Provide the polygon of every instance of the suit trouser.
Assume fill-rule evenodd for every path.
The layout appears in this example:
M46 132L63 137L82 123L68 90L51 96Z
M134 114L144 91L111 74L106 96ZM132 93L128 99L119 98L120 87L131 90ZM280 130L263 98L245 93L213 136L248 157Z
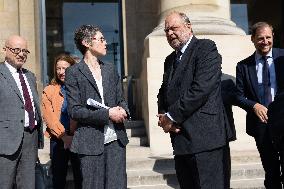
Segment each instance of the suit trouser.
M177 177L181 188L182 189L229 189L230 175L230 157L228 144L227 146L223 147L209 151L203 152L197 154L177 155L175 157L175 165Z
M259 133L254 137L255 139L256 145L260 155L262 163L265 173L265 179L264 184L267 189L280 189L282 188L281 184L281 180L280 165L279 155L277 151L274 147L272 143L272 140L269 133L269 128L265 125L262 126L264 127L258 130Z
M277 151L278 151L280 159L281 171L281 179L283 189L284 187L284 136L281 135L282 133L278 136L274 136L273 140L273 144Z
M82 182L82 188L85 189L127 189L126 164L126 151L125 147L118 141L114 141L104 145L104 150L102 154L96 155L79 155L82 177L83 181Z
M50 143L50 152L51 160L52 174L53 188L56 189L64 189L66 184L66 179L68 168L68 163L70 159L73 173L75 188L76 189L82 189L81 182L80 164L79 162L78 155L74 153L70 152L70 150L68 149L64 149L64 144L62 140L61 139L57 139L51 138Z
M10 189L14 188L19 189L35 189L35 165L37 157L37 147L38 134L37 130L32 131L34 132L24 131L22 142L18 150L12 155L0 155L0 185L1 189Z

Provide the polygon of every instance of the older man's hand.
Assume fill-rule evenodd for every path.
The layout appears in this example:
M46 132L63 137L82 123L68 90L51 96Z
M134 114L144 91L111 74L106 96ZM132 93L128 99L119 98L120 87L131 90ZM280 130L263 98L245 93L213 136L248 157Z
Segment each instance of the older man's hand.
M172 121L171 120L166 114L158 114L157 117L159 118L158 125L163 128L163 129L165 133L172 132L176 133L180 132L180 129L179 128L175 126L174 122Z

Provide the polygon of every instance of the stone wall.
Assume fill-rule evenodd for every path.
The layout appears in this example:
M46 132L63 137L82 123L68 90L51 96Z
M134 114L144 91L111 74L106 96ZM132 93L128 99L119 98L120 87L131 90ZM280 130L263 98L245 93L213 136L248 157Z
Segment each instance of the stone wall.
M38 0L0 0L0 42L1 50L4 46L5 40L11 35L19 35L25 38L28 42L28 49L32 52L28 55L28 59L25 65L25 67L29 69L35 73L39 84L41 77L40 61L39 42L39 37L38 32L39 34L38 19L39 15L38 8ZM1 52L0 60L3 61L5 56Z
M142 58L144 46L144 40L148 34L150 34L153 30L153 29L157 24L159 16L158 14L159 10L159 4L157 0L125 0L125 12L126 40L125 40L127 47L127 65L128 75L132 75L136 78L138 78L140 74L142 62Z

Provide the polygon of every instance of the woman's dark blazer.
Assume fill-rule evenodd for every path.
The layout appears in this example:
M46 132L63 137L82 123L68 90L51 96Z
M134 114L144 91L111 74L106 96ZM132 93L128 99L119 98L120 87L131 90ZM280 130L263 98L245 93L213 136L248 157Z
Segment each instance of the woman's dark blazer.
M82 61L70 67L66 70L65 79L65 83L67 91L68 112L72 119L76 120L78 123L78 127L75 132L72 143L71 150L72 151L79 154L90 155L97 155L102 153L104 149L104 126L113 124L119 141L122 145L126 146L128 142L127 135L125 129L124 124L115 124L110 121L108 109L100 108L102 109L96 109L87 105L87 100L91 98L99 102L103 102L101 97L95 80L90 70L84 60L80 60ZM110 63L104 63L100 61L100 65L102 77L103 91L105 105L111 107L120 106L124 108L127 112L129 116L128 108L123 96L121 81L114 65Z

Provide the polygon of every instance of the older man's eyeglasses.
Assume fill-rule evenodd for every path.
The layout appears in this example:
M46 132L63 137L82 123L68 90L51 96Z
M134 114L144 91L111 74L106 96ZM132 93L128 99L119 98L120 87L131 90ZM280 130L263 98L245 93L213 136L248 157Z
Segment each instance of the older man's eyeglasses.
M106 39L104 37L96 38L94 37L91 39L96 40L102 42L100 43L106 42Z
M6 46L5 48L9 49L13 54L17 55L21 53L21 52L26 55L30 53L31 52L27 49L15 48L13 48Z

